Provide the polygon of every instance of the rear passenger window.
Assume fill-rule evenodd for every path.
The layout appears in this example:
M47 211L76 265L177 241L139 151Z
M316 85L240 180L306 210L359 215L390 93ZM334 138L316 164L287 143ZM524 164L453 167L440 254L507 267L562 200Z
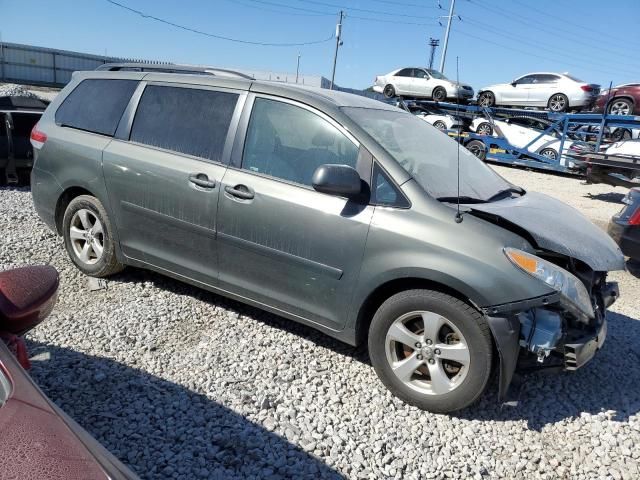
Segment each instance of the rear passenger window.
M221 162L224 147L231 120L239 95L234 93L192 88L172 87L149 85L145 89L140 101L131 131L130 140L135 142L211 160L217 162Z
M255 172L310 186L313 174L318 167L324 164L344 164L355 168L359 151L358 147L328 121L306 109L282 102L259 98L255 100L248 129L244 150L242 168Z
M113 136L124 111L132 95L138 84L138 80L106 79L88 79L82 81L66 98L55 113L55 120L58 125L75 128L86 131L109 136Z

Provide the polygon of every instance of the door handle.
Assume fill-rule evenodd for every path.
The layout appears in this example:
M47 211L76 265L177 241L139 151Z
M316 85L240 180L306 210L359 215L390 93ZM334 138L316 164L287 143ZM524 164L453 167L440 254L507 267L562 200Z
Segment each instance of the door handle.
M225 192L234 197L244 200L249 200L254 198L254 192L247 187L243 185L236 185L235 187L229 186L225 186Z
M209 180L208 175L201 173L196 174L191 174L189 177L189 181L194 184L198 186L203 188L210 189L215 188L216 184L216 180Z

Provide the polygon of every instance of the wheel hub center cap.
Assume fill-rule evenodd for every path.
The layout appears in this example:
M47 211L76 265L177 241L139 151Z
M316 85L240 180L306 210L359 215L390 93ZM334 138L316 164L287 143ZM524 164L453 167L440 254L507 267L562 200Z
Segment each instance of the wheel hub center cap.
M423 347L421 350L422 355L428 360L432 359L434 356L434 352L432 347L430 347L426 346L428 347Z

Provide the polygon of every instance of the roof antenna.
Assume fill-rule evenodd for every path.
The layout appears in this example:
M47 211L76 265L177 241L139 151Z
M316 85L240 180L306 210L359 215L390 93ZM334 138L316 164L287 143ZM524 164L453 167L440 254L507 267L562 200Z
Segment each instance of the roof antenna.
M457 82L456 106L457 140L456 138L457 144L457 211L455 217L455 222L460 223L464 220L460 209L460 168L461 128L459 120L459 95L460 97L459 89L460 85L459 80L459 69L458 65L460 57L456 56L456 84Z

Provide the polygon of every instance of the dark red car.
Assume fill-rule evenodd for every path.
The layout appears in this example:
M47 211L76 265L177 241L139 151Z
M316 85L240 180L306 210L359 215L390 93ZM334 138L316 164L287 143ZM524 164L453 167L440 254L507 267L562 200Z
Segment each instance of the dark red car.
M631 115L640 113L640 83L630 83L603 90L597 98L594 107L595 112L604 112L606 107L606 113L617 115Z
M29 365L24 342L20 336L41 322L52 310L56 300L58 285L58 273L52 266L21 268L0 273L0 478L80 479L89 480L99 479L128 480L138 478L41 392L25 370Z

